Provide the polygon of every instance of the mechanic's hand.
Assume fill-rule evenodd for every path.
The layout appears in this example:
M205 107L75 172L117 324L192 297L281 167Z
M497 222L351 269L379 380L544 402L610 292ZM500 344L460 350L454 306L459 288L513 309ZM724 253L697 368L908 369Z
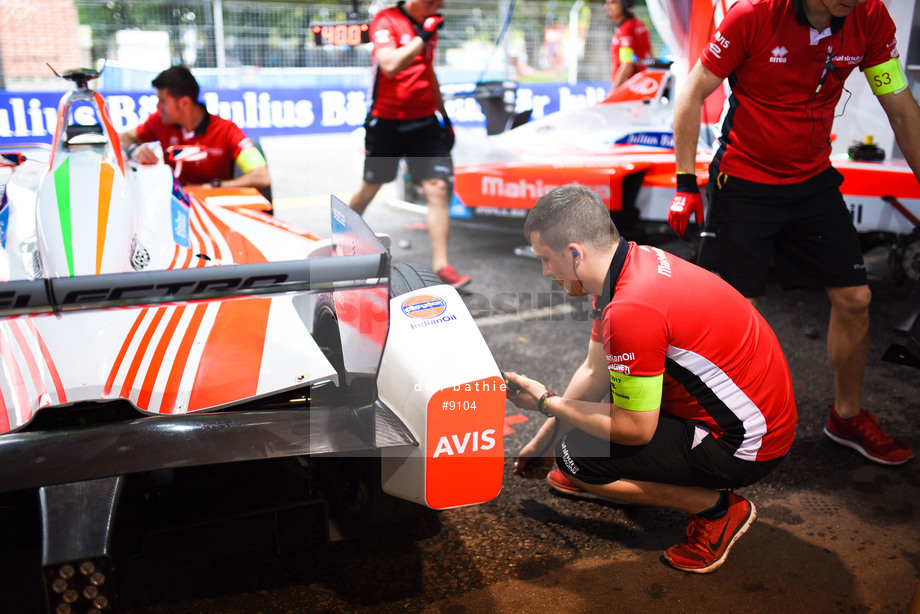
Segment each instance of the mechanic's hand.
M543 384L516 373L506 371L503 375L509 390L508 397L515 406L522 409L533 411L538 411L538 403L543 394L547 392L546 388ZM518 392L511 392L516 389Z
M445 147L448 152L452 149L455 143L455 133L449 117L445 114L443 117L443 124L441 127L442 137Z
M142 165L157 164L160 160L148 143L143 143L131 149L130 158Z
M691 173L677 173L677 191L671 202L668 218L668 223L675 231L679 237L683 238L691 215L695 212L698 225L703 225L703 203L695 175Z
M546 441L538 435L522 448L515 460L512 474L517 475L529 479L544 479L549 472L553 468L555 460L553 450L549 450L550 454L540 457L535 455L545 450L549 442ZM547 437L552 437L552 430L549 434L543 433Z
M444 20L442 16L438 15L434 15L426 19L421 27L415 26L416 35L420 37L426 44L436 32L439 29L443 26Z

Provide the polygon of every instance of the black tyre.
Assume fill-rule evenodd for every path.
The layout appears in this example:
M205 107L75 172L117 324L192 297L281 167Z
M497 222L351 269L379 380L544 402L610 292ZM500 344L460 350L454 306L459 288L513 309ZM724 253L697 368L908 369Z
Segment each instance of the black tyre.
M390 298L394 298L408 292L436 285L443 283L434 271L427 267L421 265L406 263L397 263L392 265L390 279Z
M366 456L352 456L323 459L326 476L326 486L330 503L339 517L357 527L378 527L384 525L398 525L418 518L427 508L390 495L383 491L381 481L381 462L379 453L371 453ZM420 265L405 263L392 264L390 279L390 297L394 298L409 292L444 283L430 268Z

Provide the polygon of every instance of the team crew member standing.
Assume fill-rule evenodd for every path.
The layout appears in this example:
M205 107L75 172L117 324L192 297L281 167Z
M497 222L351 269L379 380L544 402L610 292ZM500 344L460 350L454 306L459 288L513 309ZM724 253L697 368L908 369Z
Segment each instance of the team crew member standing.
M615 89L639 71L645 70L645 66L636 62L650 58L651 52L651 45L649 33L647 26L633 14L634 0L605 0L605 9L609 18L616 26L610 49L612 89Z
M692 212L702 224L702 202L693 173L703 100L728 77L731 90L729 109L723 123L720 146L710 166L708 232L716 235L716 243L704 245L699 258L753 302L765 292L765 282L772 260L783 287L824 286L831 301L828 352L835 379L835 399L824 431L828 437L882 464L901 464L914 457L913 450L885 434L873 415L862 407L862 383L868 354L870 290L857 234L839 188L843 178L829 163L831 127L846 77L858 66L864 73L889 119L898 143L915 175L920 171L920 108L906 85L899 66L894 24L881 0L741 0L731 7L680 91L674 118L678 191L672 203L669 222L682 237Z
M233 122L209 113L204 105L197 100L201 88L187 67L175 66L161 72L152 82L158 97L157 110L138 126L121 134L122 144L127 147L158 140L164 150L171 146L197 145L207 149L208 155L200 161L184 161L178 180L184 185L220 185L230 187L253 187L266 191L270 186L270 177L264 157L240 128ZM132 158L143 164L153 164L159 162L156 156L148 147L140 146L133 151ZM237 178L232 177L234 161L243 173ZM168 161L172 167L175 162Z
M750 303L717 276L654 247L635 245L620 237L598 195L583 186L572 184L554 189L539 199L527 217L524 232L542 263L544 275L553 277L571 295L593 294L600 319L594 323L586 358L561 396L555 396L537 382L509 372L506 380L522 389L510 399L523 409L544 411L549 417L533 440L523 447L515 464L515 474L535 478L545 476L553 457L541 457L556 442L557 469L546 475L551 488L573 495L676 508L691 514L686 541L667 549L664 557L675 568L696 573L711 573L723 563L732 545L757 518L753 503L729 490L757 482L779 464L792 445L797 417L791 378L781 348L769 326Z
M432 247L433 268L443 282L458 288L468 284L471 277L458 274L448 261L450 183L453 171L450 155L453 133L433 67L438 30L444 21L437 13L443 0L407 0L377 13L371 23L370 34L373 45L372 60L374 79L371 108L365 123L366 135L365 143L366 155L362 184L348 205L361 215L384 183L392 181L396 176L399 160L405 156L411 177L420 181L428 205L426 219ZM444 121L443 128L439 123L436 110Z

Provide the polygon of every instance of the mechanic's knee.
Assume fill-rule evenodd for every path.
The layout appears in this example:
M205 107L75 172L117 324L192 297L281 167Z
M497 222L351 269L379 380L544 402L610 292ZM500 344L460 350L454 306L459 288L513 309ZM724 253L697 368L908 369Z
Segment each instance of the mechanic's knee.
M828 295L834 308L842 310L850 314L859 314L863 312L867 312L871 301L871 291L868 285L831 288L827 289Z

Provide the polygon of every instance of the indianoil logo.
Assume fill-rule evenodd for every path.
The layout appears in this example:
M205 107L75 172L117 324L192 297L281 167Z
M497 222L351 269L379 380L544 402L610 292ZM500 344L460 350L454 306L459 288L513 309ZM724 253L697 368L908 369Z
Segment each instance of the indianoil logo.
M434 318L443 314L447 307L446 303L442 298L431 295L417 295L407 299L402 303L401 308L404 314L413 318L424 319Z

